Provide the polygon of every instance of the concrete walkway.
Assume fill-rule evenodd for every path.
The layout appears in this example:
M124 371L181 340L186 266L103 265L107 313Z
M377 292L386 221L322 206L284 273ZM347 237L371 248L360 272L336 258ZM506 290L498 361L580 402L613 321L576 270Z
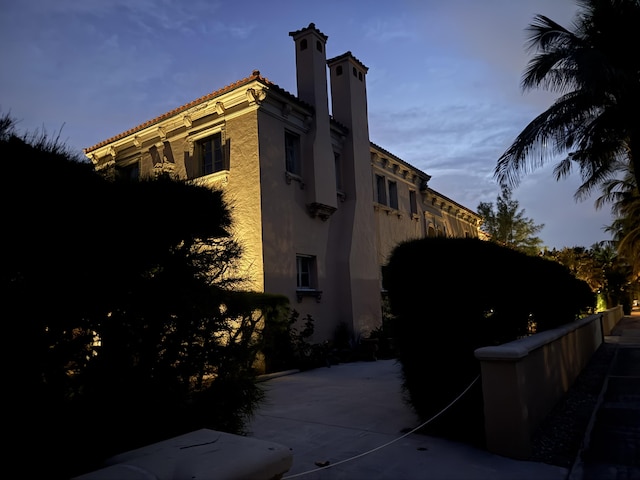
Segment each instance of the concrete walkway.
M515 460L498 456L465 444L409 432L418 426L418 419L403 399L401 388L401 368L394 359L344 364L273 378L266 382L267 400L249 425L250 436L284 445L290 448L293 454L293 466L282 478L370 480L454 479L467 480L518 480L522 479L569 480L640 480L640 311L634 311L631 316L624 317L605 341L617 344L618 348L589 428L582 452L571 470L541 463Z
M346 363L271 379L266 382L267 400L248 427L251 437L281 444L291 448L293 455L293 465L283 478L366 480L458 479L515 480L525 479L566 480L569 469L534 462L520 461L498 456L468 445L421 434L407 434L420 423L409 406L404 402L401 390L401 368L395 360L379 360L375 362Z
M605 339L606 343L613 343L618 347L611 365L584 443L584 447L571 473L570 480L640 480L640 311L636 310L629 316L625 316Z

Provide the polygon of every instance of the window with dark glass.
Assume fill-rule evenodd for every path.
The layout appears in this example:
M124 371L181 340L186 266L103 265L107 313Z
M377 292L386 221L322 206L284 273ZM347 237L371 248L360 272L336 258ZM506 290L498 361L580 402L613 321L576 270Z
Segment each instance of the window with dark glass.
M388 184L389 196L389 206L394 209L398 210L398 200L397 183L395 182L391 182L391 180Z
M133 181L137 181L140 176L140 171L139 162L135 162L125 166L120 166L116 168L117 174L117 178L120 180Z
M285 134L285 151L286 171L294 175L301 176L300 142L300 137L294 133L286 131Z
M410 213L415 216L418 212L417 207L417 200L416 191L411 190L409 193Z
M206 138L197 142L197 152L201 176L207 175L228 169L225 161L221 133L216 134Z
M385 205L387 204L386 193L386 180L384 176L376 175L376 187L377 203Z
M297 289L315 289L315 284L314 276L315 272L315 257L308 255L297 255L296 259L297 275Z

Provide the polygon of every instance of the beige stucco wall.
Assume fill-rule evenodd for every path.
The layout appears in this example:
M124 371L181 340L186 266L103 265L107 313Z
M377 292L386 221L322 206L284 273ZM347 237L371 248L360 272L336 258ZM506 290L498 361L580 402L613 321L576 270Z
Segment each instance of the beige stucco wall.
M332 252L328 239L330 219L325 221L311 216L307 210L310 192L305 187L310 172L303 163L302 181L288 180L285 172L284 127L301 134L301 143L309 141L304 126L293 118L286 120L262 111L259 115L261 200L265 281L263 290L289 296L292 308L298 311L302 318L308 314L313 317L316 331L314 340L332 339L337 320L335 312L339 301L338 283L333 278L328 266L332 261ZM296 293L296 254L316 256L317 289L322 292L319 300L312 296L303 296L299 302Z
M558 400L570 387L603 340L601 314L596 314L563 326L502 345L477 349L474 354L481 363L481 371L485 418L485 428L487 447L493 453L519 459L527 459L531 453L531 438L536 429Z
M372 207L375 214L376 236L379 265L386 265L394 248L401 242L428 236L430 226L434 227L434 232L451 237L478 237L479 216L454 204L431 189L420 189L420 172L416 173L375 153L372 157L372 183L376 185L376 175L384 176L387 183L387 203L384 205L377 203L377 194L372 197ZM391 208L388 193L388 182L395 182L397 186L398 208ZM416 214L411 214L410 191L416 192ZM373 190L376 192L377 184Z
M241 277L248 279L245 288L257 291L264 291L264 270L262 248L263 239L262 235L261 188L260 177L257 111L252 109L244 115L225 121L225 132L230 161L229 171L216 173L202 178L204 182L223 191L225 200L231 210L233 221L231 232L243 248L241 260L238 265L238 272Z
M399 159L380 165L372 163L372 148L377 151L369 141L365 86L362 80L348 75L332 84L334 108L343 108L343 123L314 119L314 109L297 101L289 94L256 79L240 88L225 89L224 93L173 115L167 115L97 146L86 154L99 168L114 172L113 168L138 163L142 178L163 172L222 190L233 217L232 233L243 248L243 255L234 274L247 279L242 288L285 295L301 316L311 315L315 319L316 334L311 341L331 340L340 323L344 323L357 339L381 325L381 267L398 243L426 235L429 222L445 227L447 233L462 236L469 225L459 226L451 201L421 186L428 176ZM228 170L197 178L194 144L216 132L222 132L230 166ZM398 210L375 206L372 168L377 168L398 184ZM301 179L285 174L284 129L300 134L303 169ZM296 288L296 254L315 256L316 291L300 296ZM343 189L336 192L333 151L340 151ZM338 61L348 66L367 69L348 55ZM416 191L417 215L410 214L409 193ZM310 206L319 208L314 214Z

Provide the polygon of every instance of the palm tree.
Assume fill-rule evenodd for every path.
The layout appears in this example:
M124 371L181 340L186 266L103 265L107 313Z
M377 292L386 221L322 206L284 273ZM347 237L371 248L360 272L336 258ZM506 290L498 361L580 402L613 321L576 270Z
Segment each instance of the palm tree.
M640 58L638 50L640 43L640 0L577 0L579 12L571 30L567 29L545 16L537 14L529 28L528 49L535 52L523 75L522 86L524 91L540 88L559 93L559 98L545 111L528 124L498 161L494 173L500 183L512 187L517 185L521 176L560 156L565 156L553 167L556 180L566 177L576 164L583 182L574 195L576 199L583 199L597 186L627 171L634 172L636 185L640 185Z
M596 200L596 209L607 203L612 203L611 210L615 217L614 222L605 230L613 234L613 240L619 255L627 261L632 268L634 274L640 278L640 195L633 176L629 173L622 179L616 179L605 182L603 186L603 195Z

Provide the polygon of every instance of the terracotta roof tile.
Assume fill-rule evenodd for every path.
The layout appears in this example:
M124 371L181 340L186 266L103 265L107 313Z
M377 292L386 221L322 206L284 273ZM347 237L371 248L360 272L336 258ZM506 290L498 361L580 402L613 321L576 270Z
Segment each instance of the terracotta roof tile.
M295 98L295 96L280 87L261 75L258 70L254 70L250 76L237 81L218 90L212 92L174 109L126 131L116 135L90 147L83 149L85 154L90 152L115 141L126 137L164 120L204 102L205 102L255 80L258 80L290 97Z

